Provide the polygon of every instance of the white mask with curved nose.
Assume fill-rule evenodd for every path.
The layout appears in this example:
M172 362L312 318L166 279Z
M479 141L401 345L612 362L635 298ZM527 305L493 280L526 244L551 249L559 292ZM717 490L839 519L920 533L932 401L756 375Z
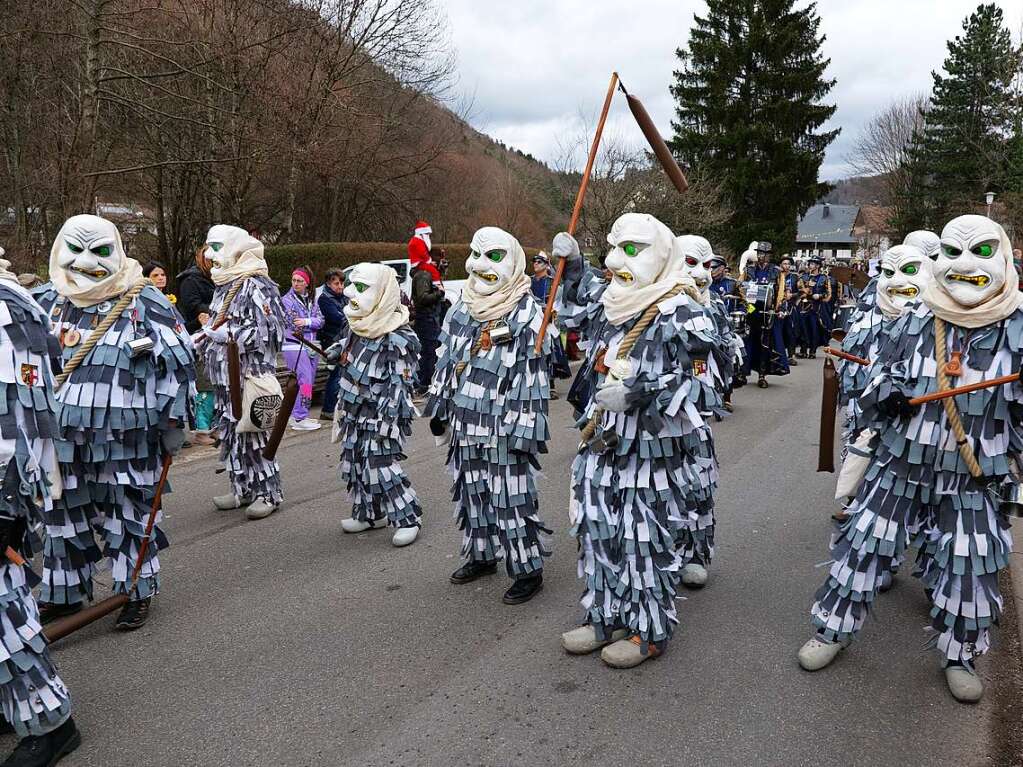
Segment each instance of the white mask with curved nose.
M524 253L518 241L511 235L496 227L483 227L474 234L470 247L470 254L465 265L475 293L481 296L489 296L499 291L502 287L510 282L520 273L524 273Z
M92 215L76 215L65 222L51 248L50 265L51 281L58 292L79 307L91 306L120 295L143 279L141 264L126 256L117 227L108 220Z
M1000 291L1006 280L1006 256L1003 252L1002 231L997 224L984 216L974 215L964 215L952 220L943 229L941 237L941 249L934 263L934 277L940 287L957 303L965 307L973 307L983 303Z
M384 288L383 278L388 275L378 270L374 269L368 264L358 264L348 273L343 294L349 301L343 310L347 317L357 319L366 317L376 308ZM387 267L388 271L394 272Z
M918 248L904 244L892 247L884 253L881 260L877 286L877 300L879 308L888 318L895 318L902 314L908 302L918 298L931 278L931 262Z
M710 299L710 288L712 280L712 261L714 257L713 251L709 241L700 236L692 235L684 235L675 239L680 248L683 261L683 272L687 274L694 280L700 299L700 304L707 305Z
M605 315L612 325L620 325L641 313L677 285L689 282L689 278L684 273L680 249L668 227L650 214L628 213L616 220L606 240L612 247L604 263L612 273L611 283L604 292L601 300L605 309Z
M940 238L936 233L926 230L916 230L908 234L903 241L904 245L915 247L921 251L928 258L933 260L937 256L940 249Z

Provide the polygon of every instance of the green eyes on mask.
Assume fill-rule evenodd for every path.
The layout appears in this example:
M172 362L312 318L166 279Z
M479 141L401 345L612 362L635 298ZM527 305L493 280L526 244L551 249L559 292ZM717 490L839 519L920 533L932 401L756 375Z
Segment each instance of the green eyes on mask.
M103 245L92 250L92 252L101 257L109 257L112 253L112 247L108 245ZM65 241L69 250L76 255L85 252L85 248L82 247L69 241Z

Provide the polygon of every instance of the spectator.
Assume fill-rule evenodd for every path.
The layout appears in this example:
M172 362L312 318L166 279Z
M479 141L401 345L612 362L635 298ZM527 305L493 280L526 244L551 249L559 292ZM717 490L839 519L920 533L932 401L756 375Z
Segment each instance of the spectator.
M173 306L177 304L177 297L168 291L168 276L166 268L160 263L155 261L148 261L143 268L143 276L151 280L156 288L163 292Z
M180 297L176 307L183 318L188 332L194 334L211 320L209 306L215 287L209 275L210 265L205 256L206 245L196 251L194 263L175 277ZM196 380L197 394L195 402L195 430L191 438L193 443L199 445L213 445L217 440L209 434L214 425L215 413L213 387L205 371L202 354L196 354Z
M312 342L325 322L312 293L312 272L307 266L294 269L292 276L292 288L282 299L289 327L286 333L283 349L285 364L296 373L299 387L299 394L292 412L291 429L298 431L318 430L322 424L308 417L311 404L318 360L310 350L300 344L296 338Z
M532 260L533 272L531 288L533 294L542 305L546 305L553 281L550 261L544 252L540 251ZM565 379L571 377L571 372L566 354L559 334L554 341L550 363L551 370L550 377L550 383L551 399L558 399L559 395L555 389L556 379ZM552 317L552 325L557 320Z
M317 301L324 323L318 334L318 338L321 348L326 349L337 341L348 332L348 322L343 310L347 300L343 295L344 277L342 270L333 268L327 271L324 284ZM338 396L340 383L341 369L339 365L333 364L329 375L323 397L320 419L333 421Z
M414 393L416 397L424 396L429 387L435 368L445 301L442 265L432 258L430 237L433 231L425 221L419 221L416 225L415 232L408 245L409 258L412 269L412 299L415 317L414 328L422 346L420 358L418 385ZM446 269L446 261L438 252L438 259Z

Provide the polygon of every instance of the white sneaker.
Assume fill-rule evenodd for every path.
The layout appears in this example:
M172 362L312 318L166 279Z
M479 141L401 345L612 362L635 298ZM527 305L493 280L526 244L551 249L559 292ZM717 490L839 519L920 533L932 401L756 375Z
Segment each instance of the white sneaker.
M262 498L257 500L248 507L246 511L246 517L251 520L256 520L265 518L271 515L279 508L279 504L275 504L268 500Z
M323 425L318 421L310 418L306 418L300 421L296 421L292 420L291 425L291 429L295 431L311 431L320 429Z
M708 580L708 572L704 566L696 563L689 563L682 568L681 581L687 587L696 589L704 587Z
M416 540L420 530L419 525L414 525L410 527L398 528L392 537L392 544L396 547L402 547L410 545Z
M982 699L984 691L984 684L979 675L963 666L949 666L944 669L946 682L950 692L957 701L965 703L976 703Z
M626 636L627 632L623 629L619 629L613 632L610 639L602 640L597 639L595 630L592 625L587 624L562 634L561 639L562 646L568 653L580 655L590 653Z
M839 642L827 642L815 637L807 641L800 649L798 655L799 664L804 670L813 671L822 669L829 665L845 646Z
M376 520L372 522L349 518L342 520L341 524L342 528L345 533L360 533L372 529L380 529L387 526L387 518Z
M226 495L217 496L212 499L215 507L219 510L230 510L243 508L251 504L251 499L243 499L234 494L228 494Z

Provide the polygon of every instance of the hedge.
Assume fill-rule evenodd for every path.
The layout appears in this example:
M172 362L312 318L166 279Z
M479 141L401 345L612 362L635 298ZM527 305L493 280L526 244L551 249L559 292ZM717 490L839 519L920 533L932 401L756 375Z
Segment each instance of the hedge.
M279 285L290 286L291 272L298 266L306 266L312 269L314 280L317 284L321 282L326 271L331 268L345 268L361 262L375 262L407 258L407 244L382 242L333 242L267 246L265 252L271 276ZM468 243L434 244L434 249L444 249L449 263L449 268L446 276L450 279L463 279L467 277L465 265L470 249ZM525 248L527 260L539 251L534 248ZM531 267L527 262L527 273L531 273Z

